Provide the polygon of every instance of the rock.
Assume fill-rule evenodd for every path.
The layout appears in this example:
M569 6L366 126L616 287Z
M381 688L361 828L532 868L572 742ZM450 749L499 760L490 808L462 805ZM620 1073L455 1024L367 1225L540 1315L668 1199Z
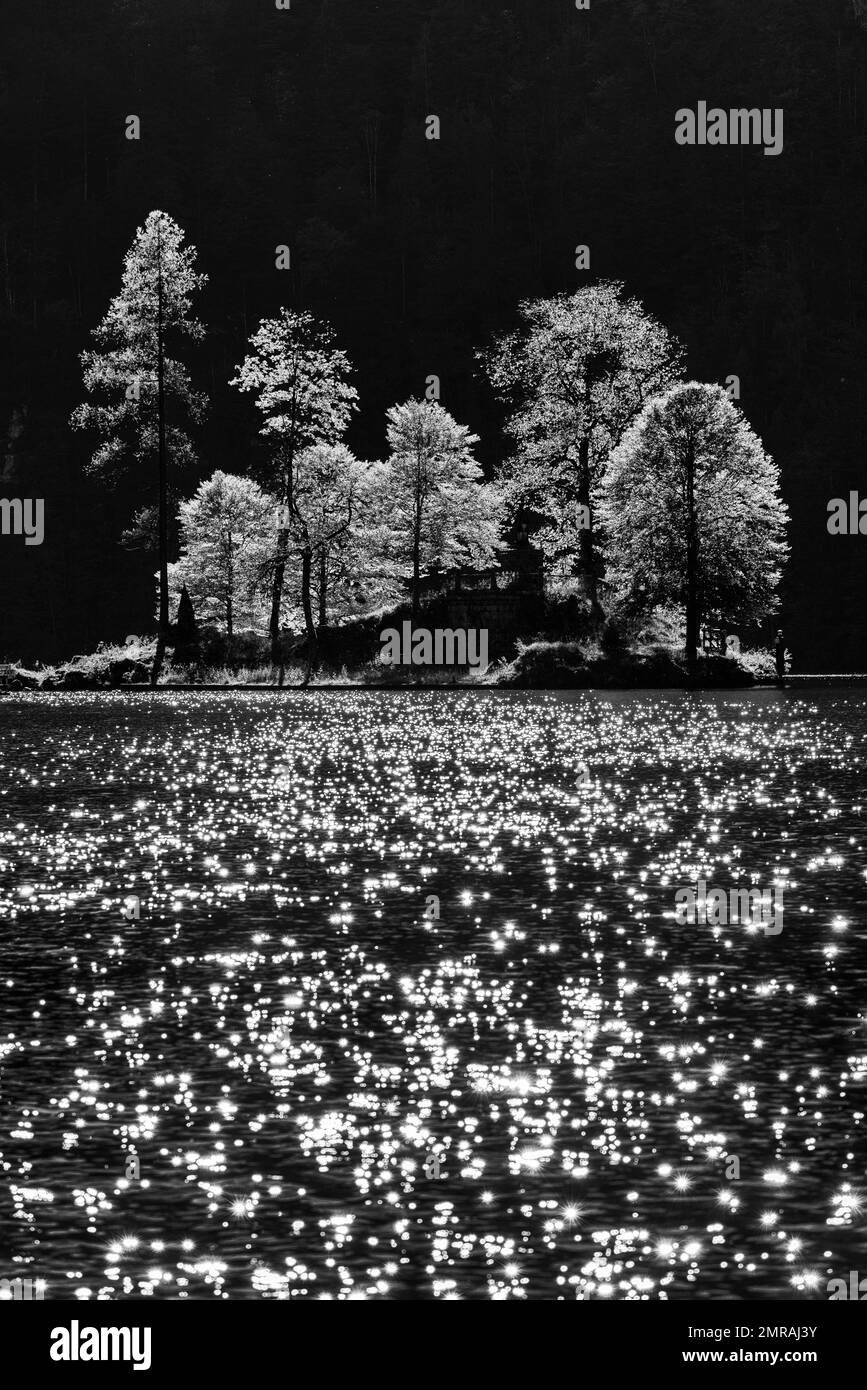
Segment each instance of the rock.
M96 688L95 678L87 676L79 670L67 669L60 674L57 688L64 690L83 690Z
M540 641L523 648L516 659L505 668L494 684L514 688L584 689L686 688L690 683L684 662L672 652L664 650L636 653L625 650L609 650L605 655L585 662L577 643ZM729 688L748 687L756 683L752 674L737 661L725 656L710 655L699 658L696 670L696 681L699 686Z
M577 647L569 644L539 644L524 649L515 660L504 669L503 675L497 678L494 684L508 688L520 688L585 689L591 684L591 669L583 660Z
M109 663L108 670L108 683L113 689L132 683L148 683L150 675L149 669L143 662L128 658L122 658Z
M9 688L21 690L38 690L41 686L41 679L37 672L24 670L19 668L14 668L9 678Z

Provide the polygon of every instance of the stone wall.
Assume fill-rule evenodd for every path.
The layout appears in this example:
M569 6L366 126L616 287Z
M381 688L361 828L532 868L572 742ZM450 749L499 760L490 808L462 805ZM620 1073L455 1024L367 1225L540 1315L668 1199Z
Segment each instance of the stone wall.
M544 604L541 595L488 589L451 593L447 596L448 626L452 628L487 629L489 660L515 656L515 642L517 637L532 638L543 624Z

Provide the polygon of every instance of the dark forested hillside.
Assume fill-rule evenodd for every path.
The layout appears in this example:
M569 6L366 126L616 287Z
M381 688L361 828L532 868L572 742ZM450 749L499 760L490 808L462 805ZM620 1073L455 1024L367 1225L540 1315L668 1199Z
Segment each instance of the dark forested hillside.
M586 13L565 0L301 0L279 11L272 0L17 0L3 14L0 68L0 495L45 498L45 543L0 542L0 657L51 659L153 627L153 556L119 545L140 492L131 481L111 491L85 473L89 444L67 424L82 395L80 355L119 284L123 256L150 209L161 208L183 227L209 280L199 308L208 333L189 359L196 386L209 394L211 411L199 437L200 476L245 466L256 443L254 409L228 382L259 319L286 304L329 319L356 368L360 405L347 440L363 458L383 455L386 410L439 375L447 409L481 436L479 456L490 471L506 450L500 412L473 352L513 324L518 300L586 285L589 272L575 269L575 246L590 246L591 276L617 279L686 344L689 375L708 382L740 377L741 407L779 465L792 519L792 551L780 616L799 670L867 669L867 626L863 623L867 537L827 534L827 501L866 488L864 382L867 361L867 31L852 0L595 0ZM770 158L759 148L683 148L674 140L675 110L701 102L785 110L785 150ZM291 249L291 270L274 267L279 244ZM440 140L425 138L429 115L440 117ZM140 140L126 139L128 116L140 118Z

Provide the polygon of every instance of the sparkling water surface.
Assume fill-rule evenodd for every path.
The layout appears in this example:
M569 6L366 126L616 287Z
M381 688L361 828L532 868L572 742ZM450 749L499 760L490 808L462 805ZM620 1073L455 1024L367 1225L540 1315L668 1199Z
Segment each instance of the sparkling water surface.
M49 1298L826 1299L826 1280L865 1267L867 979L863 769L867 707L862 693L311 692L6 695L0 706L0 1275L38 1279ZM674 893L701 878L726 889L753 884L784 887L784 931L774 937L751 925L677 925Z

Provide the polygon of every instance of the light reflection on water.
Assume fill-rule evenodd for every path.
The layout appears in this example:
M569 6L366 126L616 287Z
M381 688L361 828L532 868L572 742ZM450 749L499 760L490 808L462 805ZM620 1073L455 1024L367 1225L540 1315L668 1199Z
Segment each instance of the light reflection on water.
M863 1265L867 1054L862 776L867 709L861 696L414 692L12 696L0 702L0 1276L46 1279L46 1298L826 1298L825 1281ZM674 924L674 891L701 876L717 885L786 882L784 933ZM128 894L141 897L140 921L121 916Z

